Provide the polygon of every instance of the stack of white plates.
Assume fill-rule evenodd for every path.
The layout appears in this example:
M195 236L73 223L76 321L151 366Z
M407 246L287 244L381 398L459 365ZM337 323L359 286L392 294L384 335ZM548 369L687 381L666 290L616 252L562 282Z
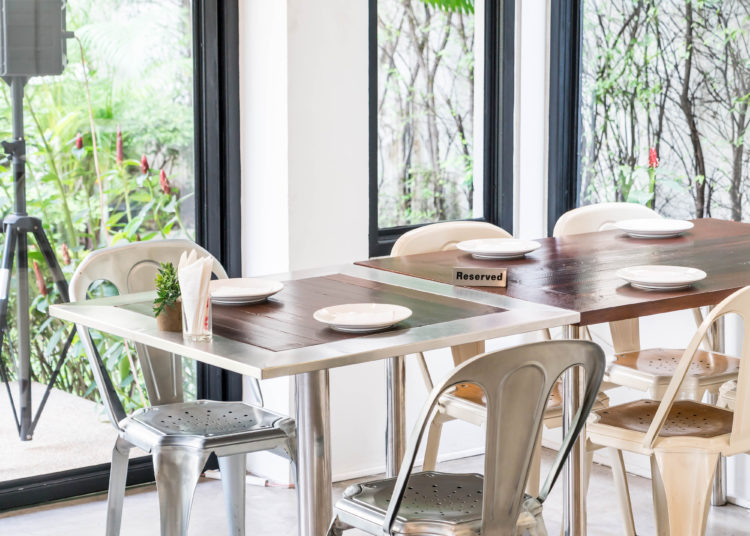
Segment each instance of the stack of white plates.
M283 289L283 284L277 281L257 278L235 278L233 279L226 279L214 280L210 282L210 290L212 303L224 305L241 305L259 303L265 301L272 295Z
M645 290L675 290L687 288L696 282L706 278L707 274L703 271L695 268L678 266L656 265L644 265L619 269L615 275L629 282L633 287Z
M653 218L651 219L637 219L623 220L616 223L616 227L623 231L633 238L644 238L648 239L667 238L677 237L693 228L694 224L690 221L664 218Z
M334 330L350 333L368 333L382 330L390 327L410 317L412 312L409 308L399 305L375 303L356 303L354 304L345 304L328 307L315 311L314 318L318 321L327 325Z
M499 238L495 239L477 239L459 242L456 247L462 251L469 253L475 258L479 259L498 260L505 260L521 258L527 254L539 248L541 244L535 241L506 238Z

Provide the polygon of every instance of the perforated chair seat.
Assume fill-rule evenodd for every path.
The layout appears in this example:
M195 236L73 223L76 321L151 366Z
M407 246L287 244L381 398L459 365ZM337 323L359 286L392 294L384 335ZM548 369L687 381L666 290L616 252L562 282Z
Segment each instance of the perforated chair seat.
M687 400L679 400L674 402L664 425L660 431L659 437L669 437L686 436L704 438L709 438L729 434L732 429L733 412L714 406ZM661 402L651 400L638 400L595 412L599 417L597 424L612 426L642 433L646 433Z
M482 513L483 476L476 474L460 474L429 471L414 473L410 476L393 528L393 534L414 535L420 534L441 535L457 535L480 534ZM396 478L389 478L352 485L346 489L343 497L336 505L336 511L342 523L376 533L381 527L392 496ZM518 525L519 529L533 531L538 524L542 528L541 505L526 494Z
M129 417L122 425L126 438L150 447L167 443L203 449L210 449L237 442L259 441L283 444L287 435L282 428L290 419L264 408L239 402L224 402L204 400L194 402L169 404L140 409Z
M610 367L610 371L615 367L624 367L634 369L658 377L671 379L675 369L681 358L684 350L657 348L625 353L617 355L615 360ZM739 359L730 357L716 352L709 352L702 350L698 350L695 357L691 363L688 372L688 377L715 377L721 375L736 376L739 370Z
M617 384L648 392L648 398L661 398L675 371L684 351L680 349L655 348L618 354L607 370L609 379ZM727 356L721 353L698 350L691 363L686 377L682 385L683 398L700 399L706 390L715 394L723 383L736 378L739 370L739 359Z
M446 394L440 399L443 410L447 415L479 425L483 423L486 416L486 403L483 390L475 384L459 384L452 393ZM543 421L548 428L556 428L562 426L562 412L563 400L561 383L557 382L549 395ZM601 390L591 411L596 411L607 408L609 404L609 397Z

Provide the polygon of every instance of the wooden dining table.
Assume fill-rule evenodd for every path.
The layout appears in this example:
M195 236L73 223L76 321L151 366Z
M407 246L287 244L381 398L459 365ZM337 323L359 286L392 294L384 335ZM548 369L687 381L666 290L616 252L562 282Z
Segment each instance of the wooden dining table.
M321 536L325 534L332 515L331 483L329 369L379 360L390 363L397 356L575 323L579 318L577 313L555 307L534 304L512 298L359 266L348 265L289 275L284 282L284 289L262 304L242 306L213 306L213 340L209 342L186 342L180 333L158 331L152 310L155 292L137 293L50 306L50 315L69 322L259 379L292 376L295 381L295 414L298 444L297 473L299 535L304 536ZM313 319L313 312L321 307L356 302L392 303L409 307L413 312L411 317L389 330L371 334L338 333ZM394 461L403 448L403 435L394 433L394 425L403 432L405 403L389 389L387 458ZM391 385L400 383L404 379L389 376Z
M574 311L579 314L579 321L566 327L565 337L579 338L579 327L716 304L735 291L750 284L750 224L713 219L693 220L694 228L678 237L663 239L633 239L621 231L613 230L539 240L541 247L523 258L515 260L479 260L458 249L410 256L377 258L356 263L362 266L437 282L452 283L454 267L492 268L507 267L507 287L475 287L480 292ZM617 269L641 265L673 265L697 268L707 272L707 277L686 289L667 291L645 291L633 287L616 275ZM582 536L586 534L585 498L583 494L583 465L585 433L571 454L564 477L564 534ZM580 376L570 371L564 378L564 422L569 424L580 403ZM721 351L721 337L715 337L716 348Z

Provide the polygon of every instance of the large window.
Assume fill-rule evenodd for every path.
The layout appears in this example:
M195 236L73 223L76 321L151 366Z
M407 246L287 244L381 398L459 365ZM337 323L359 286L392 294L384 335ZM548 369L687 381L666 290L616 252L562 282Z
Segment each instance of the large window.
M466 219L485 220L511 226L510 203L500 209L504 196L509 197L512 180L509 151L512 147L512 63L499 61L513 55L512 38L513 2L488 2L468 0L371 0L371 227L371 255L386 254L399 234L415 226L440 221Z
M26 184L29 215L40 217L68 280L79 262L93 249L130 241L183 237L194 239L209 249L233 276L239 275L239 229L228 228L224 222L237 219L240 211L238 33L236 0L67 0L67 26L78 38L68 42L68 64L62 76L30 79L25 91L25 125L28 156ZM5 391L0 400L0 444L6 456L0 462L0 509L107 489L109 456L117 433L103 413L84 352L76 338L57 376L55 370L70 325L49 318L48 305L61 299L33 241L29 255L31 290L31 365L33 408L38 408L46 383L52 381L52 389L31 441L20 442ZM148 404L148 394L137 384L143 374L133 347L124 341L94 335L117 392L127 411ZM240 377L184 359L186 398L236 398L242 394ZM11 291L11 329L4 339L0 356L17 405L14 284ZM12 212L12 181L9 168L0 168L0 214ZM10 137L9 89L0 82L0 140ZM150 457L131 461L129 482L148 481L153 476ZM100 283L91 290L99 294L113 291Z
M715 217L738 220L748 219L747 197L750 192L749 152L746 136L750 118L750 2L743 0L717 0L709 2L657 0L635 2L628 0L580 0L580 124L579 169L576 186L579 204L613 201L626 201L650 205L663 215L684 218Z

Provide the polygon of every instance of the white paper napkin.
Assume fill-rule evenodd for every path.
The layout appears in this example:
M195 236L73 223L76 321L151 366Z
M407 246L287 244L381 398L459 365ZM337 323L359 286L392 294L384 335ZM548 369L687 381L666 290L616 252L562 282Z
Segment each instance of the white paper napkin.
M211 277L213 261L211 257L198 258L194 249L188 256L187 252L182 253L178 266L178 278L180 285L184 314L187 325L186 332L193 334L199 334L203 332L206 319L209 296L209 284Z

